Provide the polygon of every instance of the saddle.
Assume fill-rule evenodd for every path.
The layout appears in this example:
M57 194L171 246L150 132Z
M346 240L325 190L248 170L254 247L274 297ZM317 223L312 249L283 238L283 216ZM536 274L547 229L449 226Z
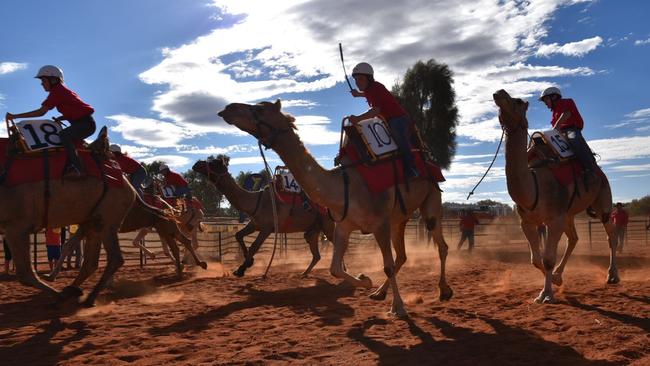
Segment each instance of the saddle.
M404 176L403 163L395 143L385 122L377 118L362 121L357 124L344 126L345 137L336 160L340 161L343 157L347 157L351 162L346 166L352 166L359 172L366 184L373 194L378 194L398 184L407 182ZM434 183L446 181L439 167L433 163L429 152L418 131L415 127L411 140L411 149L415 163L420 176L428 179Z
M528 166L532 169L545 166L549 168L557 181L561 184L565 186L572 184L576 178L582 176L583 169L582 165L573 153L569 144L565 137L558 130L551 130L542 132L537 131L532 134L527 151Z

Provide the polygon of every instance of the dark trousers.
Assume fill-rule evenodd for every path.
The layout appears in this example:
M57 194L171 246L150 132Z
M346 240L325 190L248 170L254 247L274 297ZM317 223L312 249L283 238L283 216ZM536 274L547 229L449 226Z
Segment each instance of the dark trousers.
M143 198L143 189L142 185L145 180L147 177L147 173L144 167L142 167L129 176L130 183L131 183L140 197Z
M596 164L591 151L586 142L579 129L574 127L561 130L565 134L568 140L575 155L578 159L582 165L584 169L595 170Z
M462 232L460 240L458 244L457 249L460 250L465 240L467 239L469 244L469 250L472 251L474 247L474 230L463 230L460 232Z
M70 164L81 170L82 166L74 145L74 142L88 137L94 133L96 128L96 124L91 114L78 120L70 121L70 126L62 130L59 134L61 142L66 151L68 162Z
M410 122L409 118L406 116L397 117L391 118L388 122L391 133L397 145L399 151L402 156L405 171L408 172L417 171L415 165L413 156L411 152L409 140Z

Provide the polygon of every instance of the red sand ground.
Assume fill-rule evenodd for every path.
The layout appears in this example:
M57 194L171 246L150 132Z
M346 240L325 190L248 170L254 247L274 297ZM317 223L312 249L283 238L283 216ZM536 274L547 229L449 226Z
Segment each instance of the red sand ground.
M605 285L607 255L578 253L570 261L564 276L565 285L558 290L559 305L538 305L531 302L541 289L542 275L529 264L526 249L493 251L478 248L472 256L452 251L449 260L448 281L456 293L451 301L442 303L437 300L438 261L434 250L409 251L409 259L398 278L410 318L398 319L386 314L390 301L376 302L368 298L370 291L348 287L329 275L327 268L332 251L326 251L312 276L304 280L298 275L308 262L306 253L291 256L293 263L280 260L274 266L268 279L260 278L265 258L258 258L253 270L241 279L228 275L235 266L211 265L208 271L197 270L177 280L171 266L125 267L118 272L115 290L104 292L94 309L53 308L51 299L16 283L14 278L0 277L0 365L80 364L115 365L132 363L142 365L185 364L189 365L290 363L294 364L475 365L650 365L650 248L639 246L637 252L620 257L621 285ZM346 264L354 274L365 270L377 286L383 279L380 255L373 250L366 254L358 252L347 258ZM74 273L66 271L56 284L60 289L70 282ZM95 276L86 285L94 284Z

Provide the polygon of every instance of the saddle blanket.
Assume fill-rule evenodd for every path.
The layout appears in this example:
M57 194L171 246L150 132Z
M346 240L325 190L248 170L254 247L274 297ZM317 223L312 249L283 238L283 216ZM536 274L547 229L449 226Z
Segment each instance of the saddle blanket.
M14 186L22 184L43 181L45 178L45 165L44 156L40 153L27 155L19 155L14 158L3 184L7 186ZM102 180L102 171L104 172L107 184L111 187L122 187L124 183L121 170L118 163L112 160L105 161L98 166L88 150L78 150L79 157L84 167L86 175L96 177ZM66 155L65 151L48 151L48 167L50 180L61 179L63 175L66 161ZM0 164L5 168L8 160L6 153L9 142L9 138L0 138Z
M382 192L394 186L405 182L404 176L403 163L401 157L397 157L375 163L371 165L358 164L354 166L361 176L372 193L377 194ZM413 150L412 152L420 177L428 177L431 181L438 182L444 182L445 180L440 168L435 164L423 161L422 154L417 150ZM347 155L353 162L359 161L360 157L353 144L349 143L344 148L343 155ZM397 175L397 183L395 178Z

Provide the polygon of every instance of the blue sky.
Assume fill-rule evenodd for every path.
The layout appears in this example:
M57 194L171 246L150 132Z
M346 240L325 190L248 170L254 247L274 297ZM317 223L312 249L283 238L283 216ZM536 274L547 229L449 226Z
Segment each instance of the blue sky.
M366 111L365 101L350 97L342 74L337 43L343 42L348 70L357 62L366 61L374 65L377 79L390 87L416 60L435 59L453 69L460 119L457 156L446 175L443 200L461 202L486 168L501 136L491 93L500 88L532 102L527 116L532 130L547 128L551 113L535 98L544 87L555 85L576 101L586 124L583 134L601 157L600 162L612 182L614 199L624 201L650 194L650 100L648 96L650 48L650 1L560 0L530 1L461 0L453 1L414 0L365 2L348 0L276 1L201 1L177 0L51 1L7 0L0 2L5 32L0 32L0 112L18 113L38 108L47 95L33 77L40 66L53 63L65 70L66 84L95 108L98 124L110 126L111 139L141 161L164 160L180 171L186 171L197 159L222 152L231 156L231 172L260 170L262 166L255 140L226 125L216 114L228 103L282 99L285 110L297 117L300 135L314 156L329 168L338 147L338 130L342 116ZM472 199L487 198L510 202L505 186L503 155ZM281 164L276 155L270 155L272 165Z

